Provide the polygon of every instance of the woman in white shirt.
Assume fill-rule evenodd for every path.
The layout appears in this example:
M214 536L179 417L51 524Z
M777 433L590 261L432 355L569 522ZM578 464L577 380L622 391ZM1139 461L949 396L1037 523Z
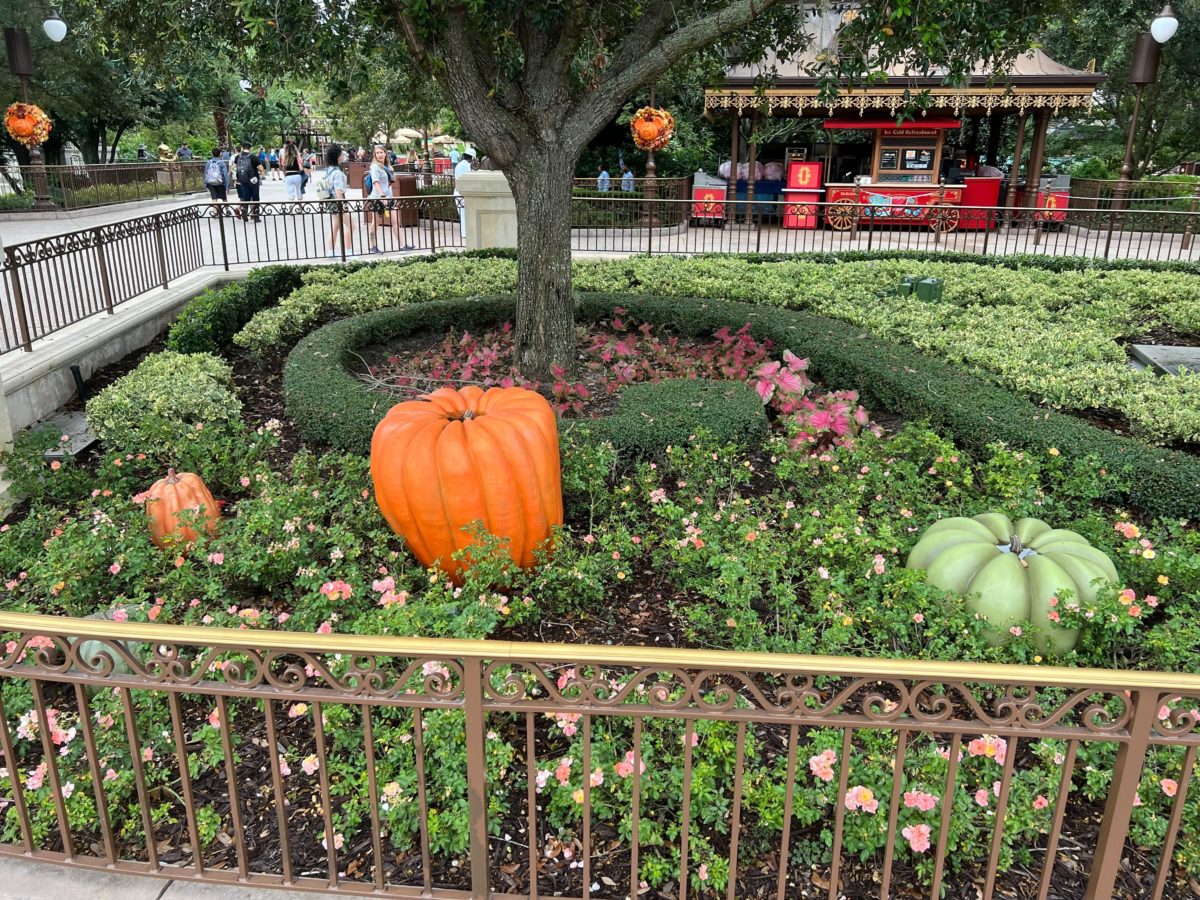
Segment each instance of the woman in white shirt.
M414 248L408 244L400 245L399 227L402 216L395 208L396 204L393 199L392 172L388 162L387 148L378 144L373 147L373 156L369 171L370 189L367 193L366 216L368 235L369 253L380 253L377 237L378 225L382 222L388 225L389 219L394 239L395 249L405 252Z

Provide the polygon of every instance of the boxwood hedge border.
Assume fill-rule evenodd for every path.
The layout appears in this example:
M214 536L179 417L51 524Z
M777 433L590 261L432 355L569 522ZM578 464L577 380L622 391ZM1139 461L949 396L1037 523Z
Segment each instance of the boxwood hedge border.
M1076 456L1094 456L1099 465L1120 476L1127 488L1106 499L1139 507L1151 514L1193 518L1200 514L1200 459L1118 435L1067 415L1043 408L1023 397L909 347L881 339L849 323L800 311L705 299L624 294L584 294L577 300L580 321L597 321L621 306L632 320L667 326L687 336L706 337L723 327L736 329L749 322L753 336L809 359L811 372L832 388L857 390L866 406L889 410L913 420L926 420L964 446L978 451L995 442L1042 453L1054 448ZM284 367L286 409L307 442L366 453L374 427L393 400L382 394L370 392L348 370L362 348L424 331L477 330L499 324L515 315L515 299L510 295L428 303L381 310L337 321L313 332L296 344Z

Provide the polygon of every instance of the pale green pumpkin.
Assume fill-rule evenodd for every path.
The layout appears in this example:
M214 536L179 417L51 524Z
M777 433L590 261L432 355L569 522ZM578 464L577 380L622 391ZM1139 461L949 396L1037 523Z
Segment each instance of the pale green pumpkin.
M1081 607L1093 602L1105 584L1118 582L1119 576L1110 559L1073 531L1053 528L1038 518L1025 518L1014 523L1004 514L986 513L969 518L957 517L941 520L928 528L906 561L909 569L925 569L928 584L965 597L968 607L988 620L987 639L995 645L1008 638L1010 628L1028 620L1040 627L1036 639L1041 652L1064 653L1074 648L1080 634L1078 629L1057 626L1049 617L1051 597L1062 597L1067 590Z

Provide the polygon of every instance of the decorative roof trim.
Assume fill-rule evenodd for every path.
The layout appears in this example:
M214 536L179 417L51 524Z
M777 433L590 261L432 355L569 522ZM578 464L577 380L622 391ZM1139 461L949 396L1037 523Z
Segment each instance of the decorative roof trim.
M739 116L748 111L765 111L769 116L779 113L803 116L808 109L816 114L831 115L838 110L856 111L860 114L885 110L893 116L902 112L914 95L911 89L878 87L840 92L831 102L820 101L816 88L779 88L766 90L761 96L754 90L707 89L705 93L705 110L736 111ZM1018 87L970 88L936 88L929 91L931 103L928 109L917 114L917 118L930 111L949 112L956 116L969 112L1025 112L1047 109L1054 115L1073 109L1091 109L1094 86L1047 88Z

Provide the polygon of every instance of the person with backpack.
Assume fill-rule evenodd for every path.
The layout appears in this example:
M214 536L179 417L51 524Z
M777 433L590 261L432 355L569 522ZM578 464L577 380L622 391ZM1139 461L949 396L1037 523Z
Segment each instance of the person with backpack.
M316 155L305 147L301 152L300 156L301 162L301 184L300 193L302 199L308 183L311 179L315 167L317 162Z
M317 200L330 201L324 204L327 212L332 216L332 225L330 237L330 248L326 257L333 258L341 254L341 241L344 235L346 257L353 256L353 228L352 219L346 211L344 203L336 202L345 200L348 188L348 180L341 168L343 158L348 156L341 146L335 143L327 147L324 155L325 167L314 176L314 193Z
M258 207L247 208L247 204L251 202L257 204L260 199L262 165L259 159L251 152L249 142L243 142L240 153L235 157L234 169L237 191L241 206L235 214L245 222L250 215L256 223L260 220L260 214Z
M221 151L219 147L214 147L211 158L206 162L204 172L204 180L210 194L211 202L227 202L227 192L229 184L229 172L228 167L221 157Z

